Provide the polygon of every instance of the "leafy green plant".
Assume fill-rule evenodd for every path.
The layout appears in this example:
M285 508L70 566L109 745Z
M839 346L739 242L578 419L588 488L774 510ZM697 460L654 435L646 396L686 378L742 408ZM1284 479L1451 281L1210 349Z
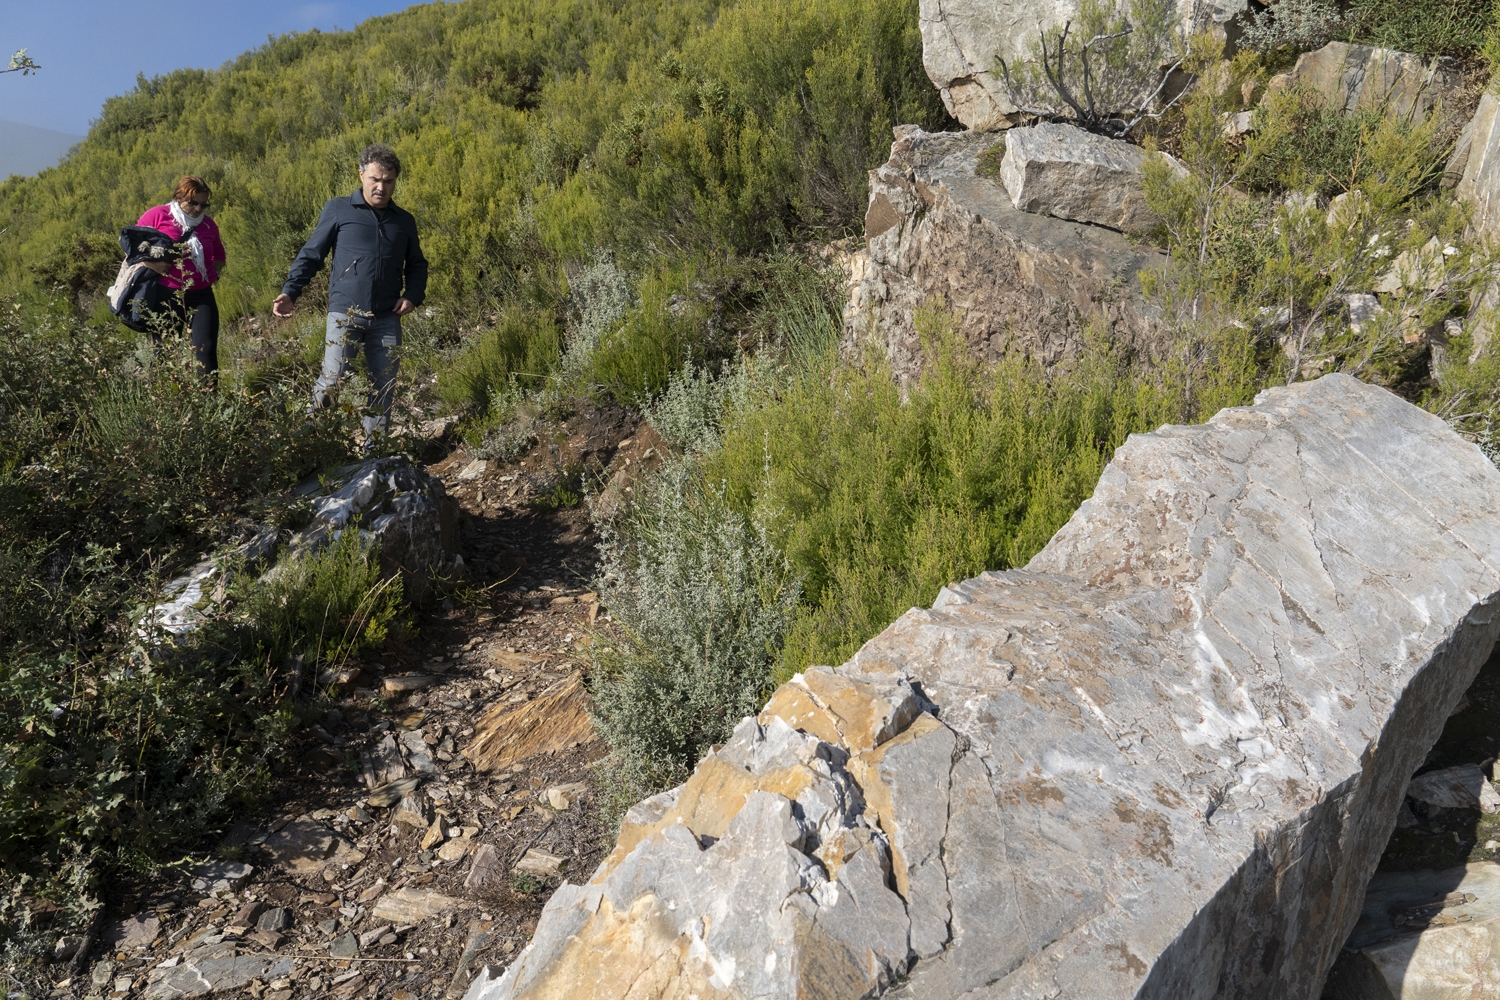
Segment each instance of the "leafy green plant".
M511 887L514 892L521 895L530 895L541 891L547 888L547 883L542 879L530 873L520 872L513 877Z

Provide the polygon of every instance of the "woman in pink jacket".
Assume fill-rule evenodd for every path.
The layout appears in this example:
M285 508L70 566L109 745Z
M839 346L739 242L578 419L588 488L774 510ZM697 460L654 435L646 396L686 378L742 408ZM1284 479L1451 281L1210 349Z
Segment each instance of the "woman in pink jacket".
M163 285L178 290L175 308L179 316L189 327L191 344L198 362L206 374L212 376L218 371L217 344L220 323L218 309L212 286L221 274L226 258L224 247L216 224L206 213L212 195L204 179L194 176L185 176L179 182L169 203L151 208L142 215L137 224L156 228L184 245L186 250L180 262L161 279Z

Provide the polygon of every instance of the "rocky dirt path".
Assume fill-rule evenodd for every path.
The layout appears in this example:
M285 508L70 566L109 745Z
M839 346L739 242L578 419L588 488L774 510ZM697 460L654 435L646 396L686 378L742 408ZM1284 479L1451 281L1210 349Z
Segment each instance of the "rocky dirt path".
M474 461L460 448L428 467L460 503L460 548L471 573L458 595L419 615L415 637L386 645L379 656L325 677L322 717L305 729L267 809L237 818L207 864L185 865L180 874L116 893L90 947L53 986L52 996L120 1000L189 994L244 995L258 1000L456 997L482 964L502 965L529 941L542 906L561 879L586 877L607 850L591 783L605 749L588 724L580 671L591 634L610 625L590 587L597 556L586 508L574 500L582 476L624 491L634 470L655 463L654 436L628 410L591 410L553 427L515 464ZM64 939L60 953L80 944Z

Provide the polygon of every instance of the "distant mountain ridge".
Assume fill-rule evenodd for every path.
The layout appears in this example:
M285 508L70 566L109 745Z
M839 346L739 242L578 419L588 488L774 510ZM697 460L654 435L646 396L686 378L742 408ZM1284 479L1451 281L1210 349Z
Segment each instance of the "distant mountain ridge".
M72 147L84 139L83 135L75 135L35 126L0 119L0 180L14 174L30 175L57 164Z

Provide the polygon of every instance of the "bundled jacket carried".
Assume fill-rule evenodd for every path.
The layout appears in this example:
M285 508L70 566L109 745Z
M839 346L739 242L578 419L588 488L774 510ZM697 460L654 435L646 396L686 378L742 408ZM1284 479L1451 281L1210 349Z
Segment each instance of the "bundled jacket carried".
M127 327L138 332L148 332L153 322L164 313L173 291L165 286L159 272L147 264L172 265L179 260L181 249L173 237L151 226L127 226L121 231L120 244L125 256L115 280L106 293L110 308Z
M295 259L281 292L296 300L332 250L328 312L381 317L391 314L397 301L404 297L419 306L424 299L429 265L421 249L413 216L392 202L383 210L375 210L358 190L351 196L331 199L325 204L315 231Z

